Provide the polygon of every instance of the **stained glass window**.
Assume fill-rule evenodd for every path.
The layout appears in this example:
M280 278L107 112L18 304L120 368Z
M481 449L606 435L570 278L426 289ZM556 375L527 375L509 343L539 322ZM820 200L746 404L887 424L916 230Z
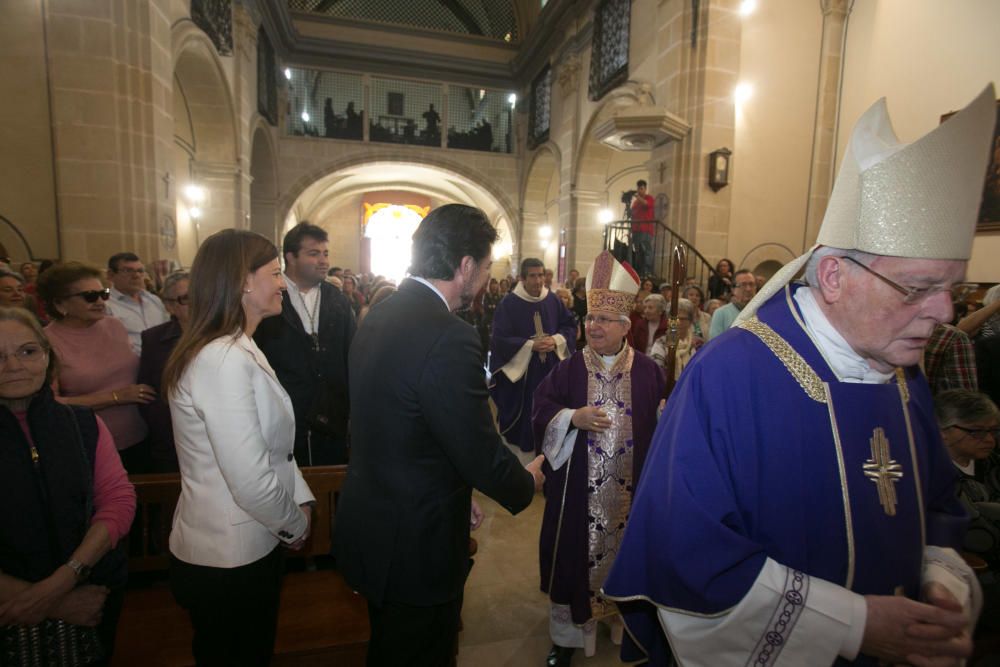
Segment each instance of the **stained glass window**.
M599 100L609 91L626 80L628 74L630 12L631 0L602 0L595 12L589 80L589 98L593 101Z

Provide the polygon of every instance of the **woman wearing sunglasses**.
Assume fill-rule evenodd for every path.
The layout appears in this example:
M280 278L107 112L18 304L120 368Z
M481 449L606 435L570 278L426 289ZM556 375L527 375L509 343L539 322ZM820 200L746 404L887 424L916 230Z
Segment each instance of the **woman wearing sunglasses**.
M110 294L101 281L101 271L95 267L78 262L68 262L51 268L39 277L39 292L53 321L44 329L59 359L60 367L53 387L59 400L67 404L92 408L104 421L113 437L126 470L133 474L145 472L148 467L147 428L136 406L155 400L156 393L151 386L136 383L139 360L130 347L126 330L122 323L113 317L106 317L104 304Z

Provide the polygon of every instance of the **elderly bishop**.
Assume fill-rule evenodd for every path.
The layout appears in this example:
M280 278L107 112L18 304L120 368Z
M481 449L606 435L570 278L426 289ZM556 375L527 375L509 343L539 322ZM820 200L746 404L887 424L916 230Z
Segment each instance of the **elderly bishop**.
M883 664L958 665L971 651L970 630L978 614L980 586L954 548L961 543L965 517L954 491L955 475L935 425L930 391L918 363L936 324L951 320L951 290L963 277L972 244L996 111L992 85L965 108L913 144L900 144L892 129L883 99L866 112L855 125L815 246L773 277L728 330L698 353L683 372L656 432L621 549L603 591L625 607L626 623L652 665L669 665L667 639L677 661L684 666ZM804 268L803 283L788 282ZM717 400L719 388L725 386L727 401Z

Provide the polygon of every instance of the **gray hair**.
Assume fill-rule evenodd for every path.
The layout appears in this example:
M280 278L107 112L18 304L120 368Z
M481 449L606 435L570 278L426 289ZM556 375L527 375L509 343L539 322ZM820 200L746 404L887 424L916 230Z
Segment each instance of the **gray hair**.
M19 273L10 269L0 267L0 278L4 278L11 277L15 279L21 283L21 285L25 285L26 281L24 277Z
M822 246L812 253L806 265L804 271L804 277L807 284L814 287L818 287L818 278L817 273L819 264L822 259L829 256L838 257L849 257L866 265L877 256L872 254L857 250L850 250L826 246Z
M187 271L180 270L170 273L164 280L161 293L169 298L173 297L173 291L177 284L183 280L190 280L190 273Z
M692 302L685 298L678 298L678 314L685 314L689 319L693 320L694 316L694 307Z
M987 394L961 389L953 389L941 392L934 397L934 409L939 428L944 429L963 423L972 423L982 421L1000 416L1000 411Z
M990 305L996 301L1000 300L1000 283L990 288L985 294L983 300L983 305L986 306Z
M644 298L643 303L644 304L651 302L654 303L661 313L665 312L667 307L666 301L662 295L656 294L652 294Z

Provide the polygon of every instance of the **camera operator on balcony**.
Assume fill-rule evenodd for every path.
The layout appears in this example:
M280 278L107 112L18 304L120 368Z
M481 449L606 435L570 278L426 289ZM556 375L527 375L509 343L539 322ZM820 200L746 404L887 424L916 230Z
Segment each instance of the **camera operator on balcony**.
M647 182L640 179L637 183L637 190L631 201L631 230L632 234L631 243L633 251L633 261L634 267L641 277L645 278L652 275L654 270L653 261L653 237L655 233L655 199L647 193Z

